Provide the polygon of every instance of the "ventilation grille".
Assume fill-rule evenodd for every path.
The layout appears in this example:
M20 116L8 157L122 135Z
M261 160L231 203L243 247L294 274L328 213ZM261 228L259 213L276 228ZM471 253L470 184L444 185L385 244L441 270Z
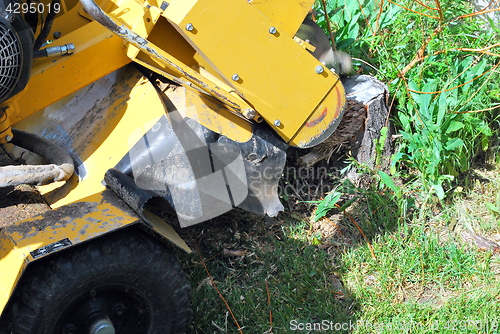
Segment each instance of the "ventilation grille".
M10 93L12 92L18 82L21 73L22 63L22 55L21 46L17 37L17 35L8 22L0 20L0 102L1 102L8 98Z

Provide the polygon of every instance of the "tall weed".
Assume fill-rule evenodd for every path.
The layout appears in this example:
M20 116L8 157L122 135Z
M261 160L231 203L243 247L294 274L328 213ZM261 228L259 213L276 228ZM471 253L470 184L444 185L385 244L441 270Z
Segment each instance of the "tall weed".
M496 67L500 66L500 35L498 29L486 28L469 1L436 0L423 2L406 0L393 1L385 0L365 0L349 1L329 0L327 4L326 15L320 0L316 5L318 24L326 29L328 15L331 25L336 29L334 46L352 54L359 73L373 74L387 83L393 98L393 120L400 134L398 149L393 158L391 173L396 174L415 174L419 180L415 184L428 199L432 194L443 200L455 176L469 169L476 156L487 149L494 133L491 124L498 120L500 70Z

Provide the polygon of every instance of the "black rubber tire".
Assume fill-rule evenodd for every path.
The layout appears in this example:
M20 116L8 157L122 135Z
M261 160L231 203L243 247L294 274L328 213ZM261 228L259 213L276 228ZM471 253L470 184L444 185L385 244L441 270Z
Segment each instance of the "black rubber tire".
M23 278L9 307L6 311L8 332L14 334L39 334L88 333L88 328L73 325L73 329L68 330L68 320L85 312L98 301L102 309L108 308L106 314L116 325L116 334L171 334L184 333L184 329L191 321L192 311L189 305L190 299L190 289L181 267L175 258L163 245L137 231L119 231L55 255L46 261L34 264ZM116 304L108 305L123 300L121 312L116 312Z

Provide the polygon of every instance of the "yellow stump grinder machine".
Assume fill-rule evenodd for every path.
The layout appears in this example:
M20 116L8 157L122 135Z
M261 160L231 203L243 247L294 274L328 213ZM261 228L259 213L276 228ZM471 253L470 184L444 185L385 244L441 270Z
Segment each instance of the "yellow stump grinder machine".
M262 215L276 216L282 209L277 188L285 163L286 147L310 148L332 135L343 116L346 99L335 58L326 36L307 16L315 0L0 0L0 143L9 156L24 163L0 167L0 187L33 184L51 209L41 215L4 226L0 231L0 334L33 334L159 334L182 333L191 319L189 286L181 267L168 250L171 244L189 252L190 248L175 231L208 220L237 207ZM157 211L171 211L171 222Z

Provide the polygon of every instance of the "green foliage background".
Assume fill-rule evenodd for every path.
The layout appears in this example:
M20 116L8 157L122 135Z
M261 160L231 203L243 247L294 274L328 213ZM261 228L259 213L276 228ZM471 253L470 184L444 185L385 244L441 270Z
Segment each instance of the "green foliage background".
M392 160L392 174L404 177L417 176L413 185L428 199L433 193L442 201L452 187L454 178L462 172L469 170L474 159L492 146L498 145L497 135L500 94L498 65L500 60L500 31L492 21L480 16L468 1L409 1L365 0L349 1L327 0L325 13L323 1L317 1L315 6L317 23L327 32L327 17L334 32L335 47L351 54L354 58L355 69L360 73L374 75L387 84L392 95L392 118L401 136L398 142L398 150Z

